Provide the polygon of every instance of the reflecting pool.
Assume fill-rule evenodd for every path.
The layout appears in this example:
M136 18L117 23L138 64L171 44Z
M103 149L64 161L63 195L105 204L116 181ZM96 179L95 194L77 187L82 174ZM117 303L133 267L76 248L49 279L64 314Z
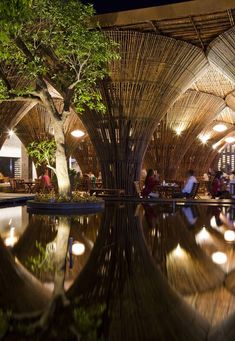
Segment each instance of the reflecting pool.
M114 340L206 340L218 335L232 335L230 329L233 324L235 305L235 206L182 206L142 204L107 203L103 212L93 214L64 216L28 213L25 206L0 208L0 252L0 312L11 311L14 317L8 324L15 323L14 314L26 314L30 320L32 315L45 321L44 311L51 311L52 302L60 296L62 303L53 305L54 316L70 316L66 309L71 305L73 309L69 324L73 319L73 327L67 329L56 319L52 324L54 329L62 329L65 334L64 339L77 339L76 331L83 327L76 323L79 309L99 309L98 315L91 313L93 321L87 328L92 330L93 339ZM46 331L33 331L31 335L51 339L48 324ZM7 329L2 333L6 339L12 337L12 332ZM224 319L224 334L220 334L220 324ZM89 339L85 331L83 339ZM20 332L13 328L15 335Z

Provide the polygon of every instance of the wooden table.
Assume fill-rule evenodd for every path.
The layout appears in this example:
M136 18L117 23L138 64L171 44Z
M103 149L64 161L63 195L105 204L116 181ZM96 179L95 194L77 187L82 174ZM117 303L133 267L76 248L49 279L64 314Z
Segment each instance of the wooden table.
M120 196L125 194L125 190L123 189L115 189L101 188L97 188L95 189L91 189L90 191L90 195L96 194L94 195L99 196L106 196L110 195L111 196L113 195Z
M180 190L180 189L179 185L173 185L167 184L165 185L159 185L157 186L157 190L162 198L172 198L173 194L173 193L181 191Z

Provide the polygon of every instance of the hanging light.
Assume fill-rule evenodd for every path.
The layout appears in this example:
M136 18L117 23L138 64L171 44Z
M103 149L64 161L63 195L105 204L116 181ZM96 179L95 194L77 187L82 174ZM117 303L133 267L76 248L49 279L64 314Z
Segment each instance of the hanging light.
M14 135L14 131L12 129L8 131L8 134L10 137Z
M72 131L71 134L73 136L78 138L83 136L86 134L82 131L77 129L77 130Z
M231 143L235 142L235 137L230 136L226 138L225 137L225 142L230 143Z
M214 131L219 132L223 132L227 130L228 129L226 125L224 124L216 124L213 128Z
M225 253L221 252L218 251L218 252L213 253L212 256L212 261L217 264L223 264L227 262L227 257Z
M207 134L199 136L199 138L203 144L207 144L206 143L209 139L210 138L209 134Z

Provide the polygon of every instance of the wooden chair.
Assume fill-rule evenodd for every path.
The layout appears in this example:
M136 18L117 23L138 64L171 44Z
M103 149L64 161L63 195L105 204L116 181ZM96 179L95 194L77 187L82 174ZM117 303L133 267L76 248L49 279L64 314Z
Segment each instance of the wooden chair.
M196 199L200 199L200 195L199 197L198 192L200 184L198 181L197 183L193 183L193 186L191 192L187 197L188 198L193 199L198 198Z

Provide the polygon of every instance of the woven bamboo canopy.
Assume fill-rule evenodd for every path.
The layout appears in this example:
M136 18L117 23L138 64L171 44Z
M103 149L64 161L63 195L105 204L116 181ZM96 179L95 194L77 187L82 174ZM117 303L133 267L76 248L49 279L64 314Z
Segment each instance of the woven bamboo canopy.
M215 3L211 0L203 1L196 0L189 2L123 12L106 14L97 16L101 26L108 36L119 44L120 59L109 64L110 76L98 85L107 109L106 115L87 111L85 115L72 114L67 126L66 137L67 153L74 156L85 172L92 169L96 174L100 168L105 186L125 188L128 193L133 191L133 181L139 178L144 156L150 142L145 158L144 166L159 169L164 177L169 164L165 159L167 151L171 150L171 145L182 151L178 164L171 163L170 168L177 168L165 176L181 176L184 168L189 167L194 159L206 169L218 159L218 151L211 149L212 145L225 136L212 131L213 124L218 121L230 123L233 131L235 102L234 92L235 87L234 48L235 35L234 22L235 6L233 0L225 0ZM25 145L50 134L50 124L43 109L38 107L37 102L19 101L6 101L0 104L0 145L2 145L7 135L7 130L18 126L19 137ZM82 130L86 129L91 141L86 137L82 145L69 135L74 126ZM193 90L201 100L198 103L198 111L189 110L188 89ZM24 85L27 80L18 75L13 66L7 72L12 82L18 86ZM184 126L181 142L171 133L178 125ZM59 103L62 104L62 96L48 83L52 97ZM198 137L210 134L209 144L203 146ZM207 110L203 108L203 99L210 95L214 99L205 104ZM156 152L157 142L161 142L157 147L163 152ZM224 105L219 106L214 104L224 101ZM38 115L45 118L35 119ZM176 170L179 165L181 173ZM162 137L159 141L159 130ZM100 163L99 167L97 157Z

